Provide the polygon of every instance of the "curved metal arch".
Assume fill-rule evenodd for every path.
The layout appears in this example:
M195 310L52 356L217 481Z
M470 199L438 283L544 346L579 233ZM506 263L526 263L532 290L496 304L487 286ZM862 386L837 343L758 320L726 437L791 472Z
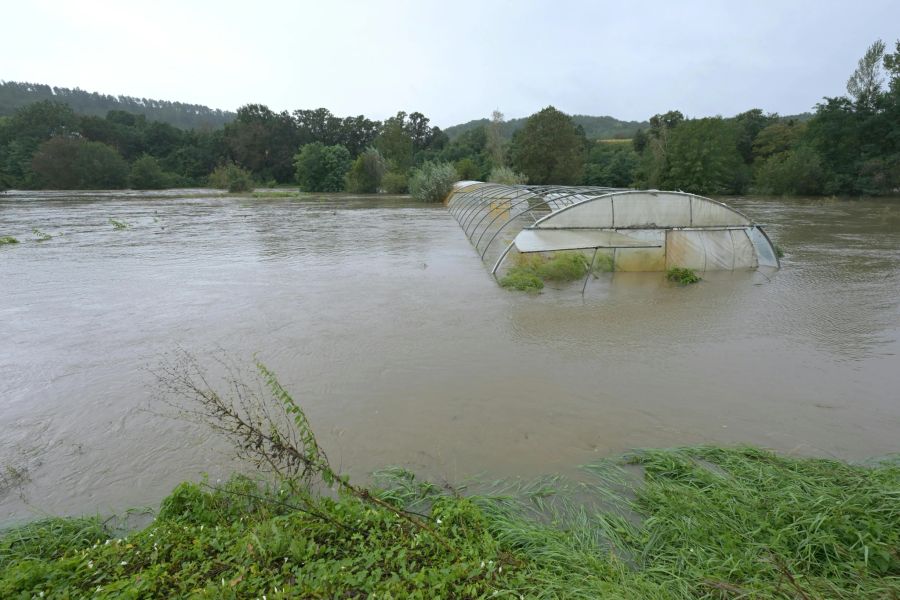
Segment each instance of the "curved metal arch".
M484 185L474 187L474 189L468 189L458 192L453 193L459 195L459 199L454 202L451 208L458 213L461 206L472 199L483 195L488 186Z
M509 205L504 210L510 214L509 219L515 219L518 215L512 216L512 208L519 206L532 200L535 196L526 190L519 190L515 195L504 199L509 201ZM489 216L494 209L489 205L484 207L485 209L479 220L475 222L471 232L470 239L476 234L481 223ZM501 217L504 212L502 208L495 216L495 219ZM465 226L467 230L474 220L474 215L470 222ZM524 195L524 199L519 198Z
M469 233L469 227L481 210L486 210L490 213L490 201L499 198L504 198L506 194L512 194L513 199L517 197L517 190L510 188L497 188L491 193L487 194L481 198L482 203L473 207L462 215L459 220L461 225L468 236L473 235Z
M465 223L468 219L472 211L477 211L480 206L483 206L485 198L491 198L499 196L504 191L494 188L487 187L481 188L474 193L472 197L464 200L460 208L455 215L461 226L465 229Z
M514 207L517 207L524 203L529 202L535 198L544 198L541 195L534 193L534 191L523 187L521 191L528 195L517 202L511 204L508 210L510 210ZM477 231L478 227L485 217L491 213L487 212L475 226L472 231L471 235L474 236ZM512 196L511 200L516 200L518 196Z
M566 198L578 195L584 195L586 192L595 189L590 186L540 186L539 191L542 193L536 196L543 200L534 207L543 205L548 206L560 202L565 202ZM502 225L488 243L482 256L483 258L499 232L506 227L511 220ZM485 234L496 219L496 217L485 229L475 244L476 251L478 251L479 245ZM547 195L561 193L564 191L569 191L572 193L564 194L558 197L548 198ZM552 214L558 211L551 211ZM536 219L536 223L541 219ZM477 225L473 233L477 230ZM534 187L531 191L535 192Z
M548 202L558 202L563 201L567 198L573 196L582 194L583 193L576 188L576 190L568 194L565 194L560 197L555 198L547 200L545 194L544 199ZM479 245L485 234L490 228L500 215L497 215L485 228L482 232L478 239L474 244L477 252ZM485 254L482 255L482 259L486 253L487 248L491 245L495 236L493 236L491 240L485 248ZM473 232L473 237L477 229L477 224ZM550 193L556 193L554 192L547 192Z
M482 251L480 255L482 260L486 257L487 251L496 239L500 232L508 225L513 222L513 220L509 220L498 228L486 245L484 251ZM555 200L544 200L536 205L537 206L544 205L549 207L549 203L555 201ZM475 246L476 251L478 251L478 245Z

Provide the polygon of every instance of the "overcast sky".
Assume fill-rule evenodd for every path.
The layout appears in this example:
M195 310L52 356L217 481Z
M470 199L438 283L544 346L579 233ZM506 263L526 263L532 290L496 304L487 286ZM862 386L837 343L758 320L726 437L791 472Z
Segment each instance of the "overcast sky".
M641 121L656 113L677 108L689 116L730 115L755 107L787 115L810 110L822 97L844 94L846 81L867 46L880 37L892 48L900 33L900 0L816 1L608 1L376 1L174 1L34 0L4 3L0 43L0 79L38 82L99 92L197 103L232 110L245 103L264 103L275 110L326 107L339 116L361 114L381 119L400 110L424 112L436 125L446 126L486 116L497 107L509 117L526 116L549 104L569 113L612 116Z

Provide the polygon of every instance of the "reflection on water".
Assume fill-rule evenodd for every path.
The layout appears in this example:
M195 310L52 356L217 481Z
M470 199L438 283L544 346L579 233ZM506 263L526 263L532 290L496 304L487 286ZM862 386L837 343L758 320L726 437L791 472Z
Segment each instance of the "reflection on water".
M195 191L189 193L18 193L0 197L0 235L16 235L23 243L0 249L0 469L21 475L0 477L0 521L45 511L60 513L100 512L155 503L179 481L208 471L213 477L236 468L204 430L154 415L151 367L176 345L201 356L219 349L246 361L256 352L306 408L331 458L355 476L391 463L454 480L474 473L528 475L566 469L597 456L637 447L703 443L754 443L792 452L856 459L898 451L900 368L900 201L733 199L729 201L762 223L786 253L783 271L709 273L700 285L682 288L666 283L661 274L617 273L592 280L582 298L579 285L529 297L496 287L456 222L441 206L422 206L402 199L322 198L311 200L233 198ZM55 237L45 242L35 241L34 226ZM110 226L109 218L129 223L124 231Z

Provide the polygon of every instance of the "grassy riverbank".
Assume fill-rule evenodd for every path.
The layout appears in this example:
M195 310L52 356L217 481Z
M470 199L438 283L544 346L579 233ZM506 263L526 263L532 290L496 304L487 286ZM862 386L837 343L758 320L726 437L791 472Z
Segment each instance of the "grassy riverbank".
M52 519L7 531L0 536L0 597L256 597L277 598L413 597L718 598L898 598L900 592L900 465L895 461L860 467L829 460L787 458L757 449L696 448L645 452L585 467L583 481L553 479L481 489L478 494L420 482L407 472L391 471L378 478L380 504L349 495L335 499L283 487L263 487L240 477L220 486L183 483L163 503L156 519L142 531L116 535L96 519ZM429 516L418 527L390 507L400 507Z

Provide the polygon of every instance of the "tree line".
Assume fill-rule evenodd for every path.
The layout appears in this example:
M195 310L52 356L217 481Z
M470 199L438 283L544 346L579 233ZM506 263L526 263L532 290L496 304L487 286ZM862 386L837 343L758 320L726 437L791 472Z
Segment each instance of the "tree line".
M709 195L746 193L871 195L896 193L900 187L900 40L891 54L879 40L868 49L848 81L846 96L824 99L809 118L783 117L754 108L733 117L687 118L678 110L655 115L629 139L591 140L578 120L550 106L517 124L510 138L510 124L500 112L451 138L420 112L401 112L381 122L364 116L338 117L326 109L275 112L258 103L240 107L233 120L220 129L182 129L116 109L103 116L81 115L65 104L47 100L24 106L8 117L0 117L0 188L157 188L207 184L239 191L255 185L294 184L309 192L412 192L435 199L451 180L480 180L516 183L676 189Z
M222 127L236 116L233 112L214 109L201 105L120 95L116 96L85 91L77 88L73 89L26 82L0 81L0 116L9 116L23 106L44 100L51 100L68 104L76 113L84 115L105 116L110 110L119 110L144 115L151 120L160 121L185 129Z

